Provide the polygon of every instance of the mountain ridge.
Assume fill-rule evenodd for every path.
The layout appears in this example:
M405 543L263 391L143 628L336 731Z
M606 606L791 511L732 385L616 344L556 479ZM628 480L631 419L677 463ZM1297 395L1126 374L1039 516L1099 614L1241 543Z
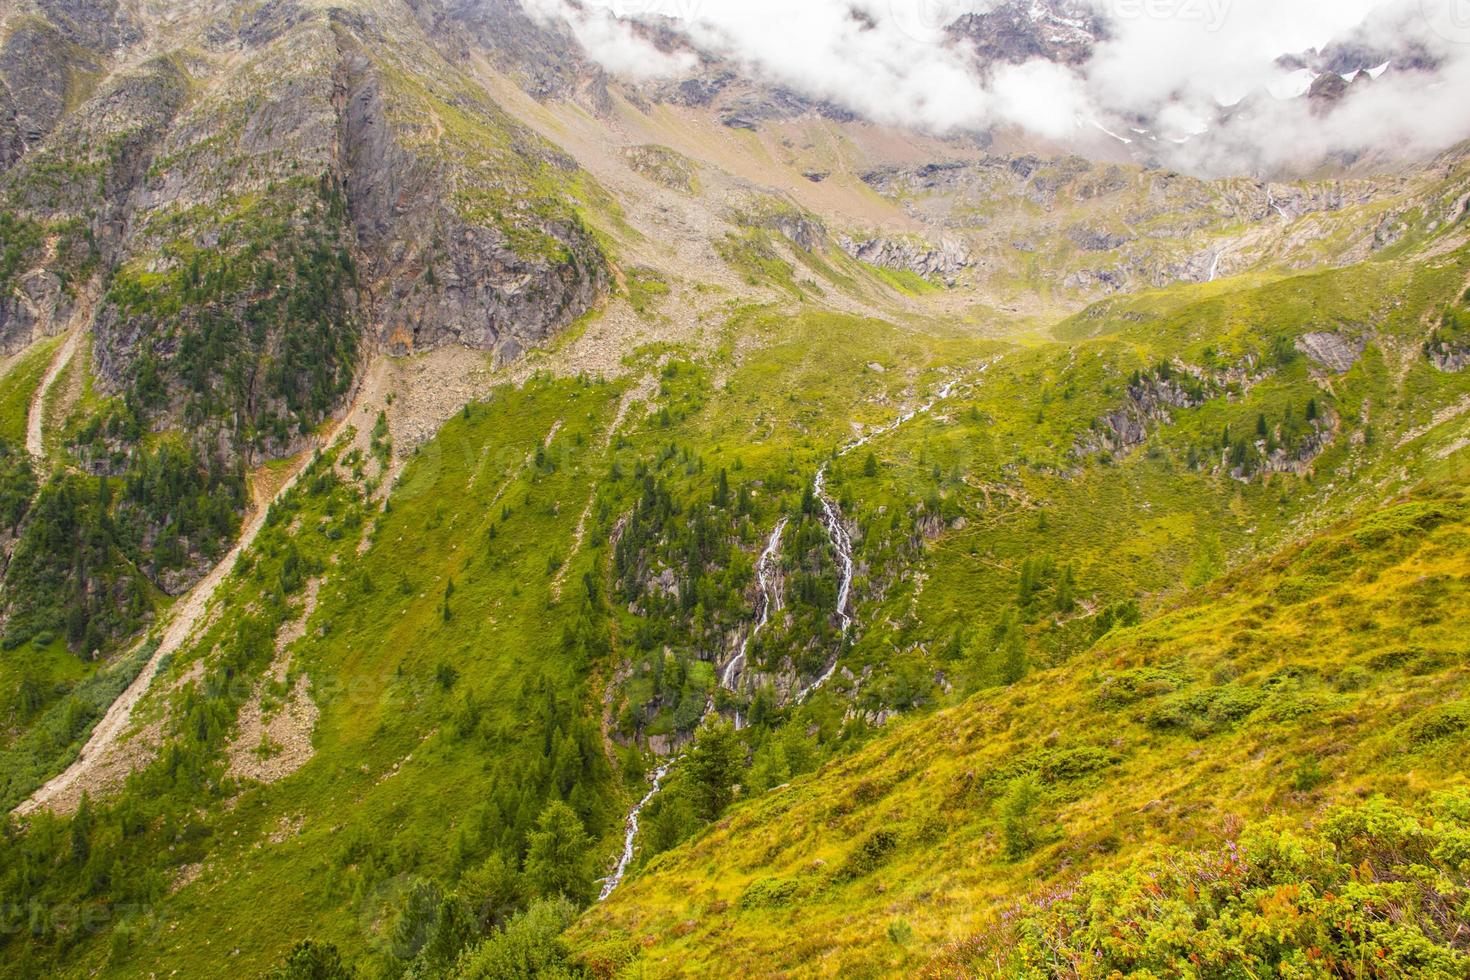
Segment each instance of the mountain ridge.
M1375 789L1398 827L1459 792L1459 619L1470 371L1470 143L1413 162L1320 160L1309 178L1204 178L999 128L984 137L883 125L776 84L653 23L640 36L694 66L672 81L620 79L560 27L512 1L284 0L256 4L36 1L6 6L0 30L0 791L10 815L0 842L7 975L634 976L698 973L990 975L999 962L1053 976L1111 922L1051 893L1135 895L1132 864L1208 862L1239 821L1339 848L1309 823ZM1032 51L1030 4L962 22L996 66ZM1168 948L1141 940L1117 969L1175 969ZM1291 864L1270 887L1306 889L1342 870ZM1230 927L1201 905L1199 954ZM1417 942L1456 964L1454 942L1422 927ZM1068 34L1053 58L1083 58Z

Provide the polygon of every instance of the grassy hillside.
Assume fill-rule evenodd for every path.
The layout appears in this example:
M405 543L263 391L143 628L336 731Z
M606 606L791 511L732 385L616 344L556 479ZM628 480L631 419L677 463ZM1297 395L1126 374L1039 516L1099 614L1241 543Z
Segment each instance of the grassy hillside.
M1010 134L987 146L874 125L698 59L697 78L625 85L516 2L332 0L324 3L45 4L9 23L0 118L0 496L0 978L269 976L270 980L476 980L730 976L1462 976L1470 974L1470 790L1463 783L1470 527L1470 157L1464 147L1391 173L1269 183L1025 153ZM689 60L672 35L649 28L670 64ZM63 37L109 22L96 51Z
M123 744L136 774L59 816L40 815L0 843L0 884L44 909L88 910L95 930L49 912L6 934L14 974L30 976L267 969L304 937L331 944L364 976L443 975L462 949L487 962L524 930L550 942L572 913L540 899L588 900L620 850L623 819L659 760L694 745L646 813L631 880L571 933L587 963L619 963L648 943L635 972L913 969L987 931L988 916L1043 878L1064 881L1156 842L1201 845L1229 813L1299 812L1403 765L1355 737L1381 716L1356 707L1399 697L1407 714L1429 709L1395 684L1448 683L1455 577L1446 578L1442 635L1392 605L1374 620L1416 650L1401 664L1353 663L1363 675L1346 686L1337 676L1369 641L1360 617L1319 625L1319 595L1385 584L1423 535L1448 535L1461 517L1458 490L1437 490L1387 520L1360 555L1318 568L1310 547L1210 587L1220 575L1430 480L1460 481L1469 375L1435 365L1427 340L1464 292L1465 252L1280 281L1222 283L1098 306L1049 338L986 342L939 323L902 325L815 308L731 304L710 346L651 345L630 355L618 382L536 376L472 403L415 453L385 499L386 428L362 451L345 442L312 463L220 592L205 629L165 664ZM26 655L60 707L16 722L5 753L11 795L56 768L91 717L56 715L114 681L58 672L30 646ZM715 680L755 620L757 555L784 520L774 566L785 602L751 647L749 676L733 691ZM854 545L852 628L844 634L833 614L838 564L811 488L818 469ZM708 703L748 724L737 734L699 735ZM830 683L798 704L795 695L836 662ZM1381 563L1380 582L1357 582L1358 560ZM1326 717L1349 734L1331 743L1313 727ZM1006 807L1016 807L1017 842L1006 856ZM1302 625L1339 631L1319 648ZM56 721L67 742L37 742Z
M22 450L25 444L28 415L36 391L40 386L54 355L63 341L58 337L38 342L16 357L0 380L0 437L8 444Z
M1119 867L1164 845L1216 850L1235 837L1242 822L1276 814L1295 824L1312 821L1330 803L1384 793L1408 803L1463 784L1466 605L1470 508L1462 469L1451 482L1430 486L1190 594L1154 621L1113 634L1063 669L1044 671L921 721L898 725L858 753L741 806L692 844L663 856L575 927L572 945L603 954L621 939L638 976L783 972L866 977L935 968L1007 975L1037 947L1027 931L1059 915L1057 894L1083 923L1109 914L1106 906L1070 898L1072 885L1089 870ZM1012 907L1018 896L1053 895L1018 919ZM1094 878L1088 895L1113 895Z

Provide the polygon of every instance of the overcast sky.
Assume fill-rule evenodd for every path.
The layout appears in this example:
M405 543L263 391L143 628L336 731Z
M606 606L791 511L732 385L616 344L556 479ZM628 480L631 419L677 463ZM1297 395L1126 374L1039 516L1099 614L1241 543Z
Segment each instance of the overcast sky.
M1099 126L1126 139L1149 140L1155 151L1198 171L1247 171L1330 151L1357 151L1377 145L1417 151L1436 149L1470 136L1470 0L1076 0L1105 20L1110 37L1076 70L1044 61L996 66L982 79L963 49L946 43L942 28L964 13L982 10L996 0L579 0L520 0L535 16L568 25L591 54L613 73L634 79L681 75L693 66L689 56L660 54L630 29L635 20L672 22L695 45L771 82L853 109L872 119L939 131L1013 125L1052 139L1096 139ZM1313 114L1298 96L1311 79L1277 64L1279 56L1317 48L1356 29L1388 49L1414 41L1442 61L1434 76L1388 71L1335 115ZM1222 131L1217 123L1220 109L1250 96L1253 110ZM1135 134L1122 123L1135 116L1153 121L1151 134Z

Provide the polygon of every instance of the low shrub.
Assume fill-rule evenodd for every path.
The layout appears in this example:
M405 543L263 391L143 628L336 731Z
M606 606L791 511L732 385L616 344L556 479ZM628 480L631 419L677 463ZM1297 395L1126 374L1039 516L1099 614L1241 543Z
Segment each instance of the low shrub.
M935 976L970 972L1019 978L1136 976L1465 977L1470 966L1463 939L1470 926L1470 795L1462 791L1438 797L1414 810L1383 798L1330 812L1317 828L1309 830L1256 826L1212 851L1166 851L1122 870L1091 873L1074 888L1029 901L1006 916L1010 925L951 948L930 970Z

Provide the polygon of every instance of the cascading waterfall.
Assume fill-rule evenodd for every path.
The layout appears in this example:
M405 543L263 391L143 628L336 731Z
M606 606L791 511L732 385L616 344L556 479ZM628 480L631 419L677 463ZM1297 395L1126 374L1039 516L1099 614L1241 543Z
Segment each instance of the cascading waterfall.
M677 757L666 762L655 771L650 789L640 802L630 811L626 823L623 849L616 867L612 874L603 879L603 886L598 901L605 901L622 881L634 855L634 843L639 830L639 820L642 811L661 789L662 782L678 760Z
M845 635L853 623L848 611L854 567L852 556L851 537L842 521L839 509L824 491L828 464L823 464L818 470L813 482L813 495L822 508L821 519L838 558L839 569L839 585L835 611L841 633Z
M768 622L772 612L780 610L780 596L773 591L771 583L773 575L772 565L778 555L783 534L789 520L783 517L777 524L756 564L756 572L759 588L757 620L743 639L737 653L726 666L721 675L720 682L723 688L733 691L746 662L750 643Z
M842 520L840 510L825 492L828 464L824 463L818 470L813 482L813 494L821 506L821 520L828 533L829 539L838 557L839 569L839 586L835 609L841 635L845 638L853 623L850 611L851 589L854 570L851 537ZM930 413L941 402L951 397L959 386L959 380L946 382L927 403L900 416L895 420L847 444L837 452L836 457L840 459L864 447L874 440L896 430L916 418ZM798 692L795 701L799 704L827 684L836 672L841 651L831 660L822 674L809 685ZM988 367L987 363L979 369L982 374Z
M842 521L840 510L826 493L826 480L829 463L822 463L814 479L813 494L822 507L821 519L838 558L840 569L839 588L835 611L843 637L848 633L853 622L849 610L854 568L851 537ZM725 689L734 690L747 659L749 644L769 621L772 611L780 608L780 597L772 588L773 569L788 521L783 517L774 529L757 563L756 570L760 591L756 621L742 642L736 655L721 672L720 683ZM663 781L683 755L670 759L655 771L649 791L630 812L626 824L623 850L614 872L604 879L599 901L605 901L622 881L632 860L641 812L659 792ZM938 404L952 396L959 386L959 381L949 381L927 403L843 446L835 455L842 458L934 409ZM834 657L821 676L797 694L795 701L800 703L827 683L835 673L841 653ZM715 711L712 697L706 706L705 717ZM979 369L982 374L989 368L988 362Z
M757 562L756 569L760 593L758 599L758 612L756 621L742 642L736 656L727 664L719 679L722 687L733 690L747 657L749 645L756 635L768 623L772 609L779 609L779 596L772 587L773 563L779 554L780 545L788 520L784 518L778 522ZM642 811L660 791L662 782L682 756L676 756L666 762L655 771L649 791L630 811L625 827L624 846L615 870L603 882L599 902L607 899L622 881L632 860ZM712 696L706 705L705 718L714 712L714 700Z
M1277 203L1274 197L1274 193L1268 188L1267 192L1268 196L1268 208L1275 211L1284 221L1290 222L1290 218L1283 208Z

